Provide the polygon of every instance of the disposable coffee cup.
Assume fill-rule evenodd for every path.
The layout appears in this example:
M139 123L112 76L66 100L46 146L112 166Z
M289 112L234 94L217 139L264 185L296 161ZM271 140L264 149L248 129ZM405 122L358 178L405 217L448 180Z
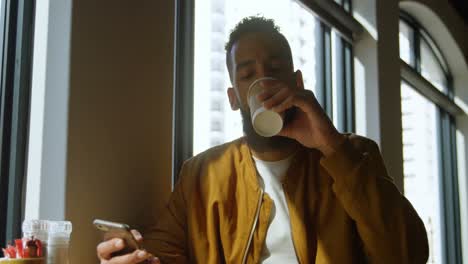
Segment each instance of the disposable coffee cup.
M271 110L265 109L262 104L258 99L257 101L257 95L268 88L261 87L263 82L273 82L278 80L271 77L266 77L255 80L249 87L247 97L250 110L252 124L255 132L261 136L266 137L271 137L277 135L281 130L283 126L283 115Z

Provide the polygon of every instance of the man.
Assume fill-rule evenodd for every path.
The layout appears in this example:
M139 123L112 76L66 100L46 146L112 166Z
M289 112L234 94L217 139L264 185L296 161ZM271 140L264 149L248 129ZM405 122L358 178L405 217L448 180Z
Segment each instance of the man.
M322 109L311 91L304 89L301 71L294 72L291 52L288 42L271 20L251 16L240 22L232 32L226 47L226 61L232 85L227 91L232 109L241 111L245 137L211 149L187 161L181 170L180 179L158 224L145 235L145 248L160 259L154 259L145 250L124 256L110 258L111 253L124 247L122 241L116 240L101 243L97 248L101 263L137 263L143 260L166 263L390 263L427 263L428 247L424 225L411 205L399 192L388 175L376 144L368 139L354 135L340 134ZM257 135L252 126L246 97L248 88L253 81L263 77L274 77L280 81L261 83L264 90L257 98L263 102L264 107L285 114L285 124L279 136L268 138Z

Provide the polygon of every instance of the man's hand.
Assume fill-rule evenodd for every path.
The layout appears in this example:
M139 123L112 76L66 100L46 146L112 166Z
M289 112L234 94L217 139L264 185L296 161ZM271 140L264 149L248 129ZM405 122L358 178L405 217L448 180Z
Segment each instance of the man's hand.
M296 87L290 87L286 84L277 86L275 88L267 89L256 97L263 103L264 107L280 113L292 107L296 107L297 110L293 118L282 130L279 135L295 139L305 147L318 149L326 156L330 155L344 140L345 136L337 131L332 122L328 117L316 99L312 91L304 89L301 71L297 71L296 76Z
M158 264L161 262L149 253L144 250L136 250L129 254L120 256L112 257L112 254L121 250L125 248L125 244L123 240L119 238L115 238L107 241L101 242L97 247L97 255L99 259L101 264L135 264L139 263ZM140 233L136 230L132 230L132 233L136 240L141 243L143 239Z

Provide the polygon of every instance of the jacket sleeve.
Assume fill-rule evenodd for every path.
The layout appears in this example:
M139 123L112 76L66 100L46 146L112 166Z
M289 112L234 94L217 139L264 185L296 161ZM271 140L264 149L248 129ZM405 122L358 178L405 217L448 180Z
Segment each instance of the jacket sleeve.
M189 263L187 254L188 250L187 247L186 202L184 195L184 178L188 178L186 174L188 170L185 163L180 174L179 180L175 187L173 192L170 197L169 201L162 213L156 224L144 232L144 248L149 252L160 259L162 263Z
M418 264L427 262L429 252L426 231L422 221L408 200L401 194L388 175L378 147L376 143L368 139L356 136L348 136L347 140L344 141L332 155L321 160L322 165L333 179L333 190L346 211L355 222L367 256L369 263L385 263Z

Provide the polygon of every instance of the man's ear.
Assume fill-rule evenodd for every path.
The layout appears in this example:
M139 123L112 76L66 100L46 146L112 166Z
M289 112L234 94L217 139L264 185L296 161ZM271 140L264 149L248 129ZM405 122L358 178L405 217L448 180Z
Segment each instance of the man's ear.
M227 90L227 94L229 99L229 102L231 106L231 109L235 111L239 109L239 102L235 91L233 87L229 87Z
M302 73L300 70L298 70L295 72L295 76L296 86L300 89L304 89L304 85Z

